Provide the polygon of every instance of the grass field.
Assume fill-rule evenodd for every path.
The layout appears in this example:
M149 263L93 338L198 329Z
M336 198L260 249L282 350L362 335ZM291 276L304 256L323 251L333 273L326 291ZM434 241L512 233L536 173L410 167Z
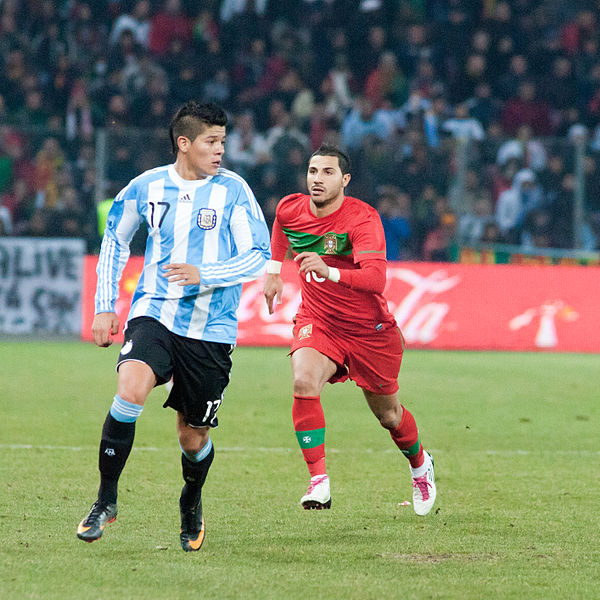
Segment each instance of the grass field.
M79 343L34 343L2 342L0 348L2 376L0 442L0 598L129 599L180 598L282 600L361 599L600 598L600 357L591 355L407 352L400 377L403 402L416 416L425 446L435 454L438 501L433 513L423 518L399 503L412 497L406 462L368 410L358 389L351 383L327 387L323 396L333 503L331 511L302 511L297 502L306 489L307 475L292 430L290 411L291 376L285 349L236 349L232 381L219 414L220 426L212 435L217 454L203 494L208 536L200 553L183 554L178 542L179 450L174 431L174 413L161 408L165 390L154 391L138 423L135 448L120 482L119 517L100 541L85 545L75 537L76 526L94 499L97 486L97 447L101 426L115 390L114 363L118 349L103 350Z

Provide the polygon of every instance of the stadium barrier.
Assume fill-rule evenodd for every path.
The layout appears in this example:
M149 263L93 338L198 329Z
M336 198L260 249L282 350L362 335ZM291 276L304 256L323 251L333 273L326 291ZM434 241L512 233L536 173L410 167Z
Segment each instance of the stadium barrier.
M449 263L396 263L388 263L388 284L385 292L390 308L402 330L409 348L477 350L544 351L600 353L600 304L597 299L600 288L600 267L505 265L465 265ZM262 294L263 281L259 280L244 285L239 310L238 345L259 346L289 346L291 339L291 323L300 301L300 292L293 263L285 263L282 273L285 284L282 304L278 305L274 315L269 315ZM88 256L85 261L81 331L83 339L90 341L96 279L96 257ZM117 312L124 322L143 262L141 257L132 257L124 270Z

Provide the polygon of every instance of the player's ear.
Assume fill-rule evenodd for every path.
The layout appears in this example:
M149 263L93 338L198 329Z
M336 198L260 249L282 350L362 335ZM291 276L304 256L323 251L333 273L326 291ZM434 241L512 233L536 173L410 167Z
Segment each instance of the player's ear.
M344 188L349 184L351 178L351 174L349 173L347 173L343 175L342 183Z
M176 141L178 150L184 152L184 154L188 150L191 143L190 139L187 137L182 135L178 137Z

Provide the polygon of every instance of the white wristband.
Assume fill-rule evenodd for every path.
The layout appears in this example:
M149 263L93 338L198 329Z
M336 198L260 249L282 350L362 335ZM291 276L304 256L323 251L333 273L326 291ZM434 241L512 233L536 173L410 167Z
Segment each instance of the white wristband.
M339 269L338 269L334 267L329 267L329 273L327 279L331 280L331 281L336 283L339 282L341 276L340 273Z
M269 260L267 264L266 273L269 274L280 274L282 266L282 262L273 260Z

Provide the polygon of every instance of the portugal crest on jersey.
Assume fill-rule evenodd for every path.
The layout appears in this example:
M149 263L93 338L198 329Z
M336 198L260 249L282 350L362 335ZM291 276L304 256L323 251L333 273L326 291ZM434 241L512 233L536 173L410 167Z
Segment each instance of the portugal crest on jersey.
M304 326L299 330L298 335L298 341L308 338L312 335L312 324L309 324Z
M199 211L197 218L197 224L200 228L205 230L209 230L215 227L217 220L216 210L208 208L204 208Z
M329 233L324 235L324 254L337 254L337 249L338 241L336 235L331 233Z

